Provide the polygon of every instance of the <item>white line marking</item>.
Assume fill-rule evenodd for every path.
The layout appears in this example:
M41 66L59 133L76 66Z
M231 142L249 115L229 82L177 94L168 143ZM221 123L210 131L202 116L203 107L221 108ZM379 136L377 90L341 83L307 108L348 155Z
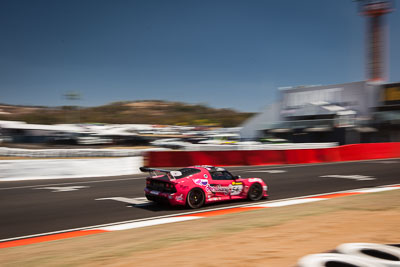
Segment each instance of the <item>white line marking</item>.
M327 200L326 199L320 198L308 198L304 199L298 199L282 201L274 203L266 203L258 205L254 205L250 207L267 207L265 208L274 207L280 207L292 205L301 204L306 203L319 201L323 200Z
M133 198L119 197L109 197L105 198L99 198L94 200L113 200L130 204L135 205L140 205L140 206L152 204L154 202L148 201L146 197Z
M138 222L128 223L112 226L107 227L97 228L98 230L111 231L127 230L128 229L138 228L157 225L170 223L186 221L191 220L200 219L204 217L194 216L187 216L185 217L175 217L158 219L146 221Z
M257 171L246 171L249 172L262 172L274 174L283 173L288 172L285 170L261 170Z
M89 186L69 186L65 187L50 187L34 188L34 190L42 189L49 190L54 190L50 192L63 192L76 191L80 189L87 188L89 188Z
M72 182L64 183L44 184L40 185L24 186L16 187L0 188L0 190L20 189L28 188L32 188L48 186L66 185L75 184L88 184L93 183L112 182L116 181L135 180L144 179L147 177L139 177L135 178L131 178L115 179L104 180L92 181ZM0 181L1 183L1 179Z
M367 189L357 190L353 192L364 193L370 193L381 192L395 190L400 188L394 187L388 187L386 188L375 188Z
M393 164L400 163L400 161L390 160L381 160L383 161L378 161L375 163L388 164Z
M357 175L323 175L318 177L327 178L337 178L350 179L360 181L374 180L377 179L371 176Z

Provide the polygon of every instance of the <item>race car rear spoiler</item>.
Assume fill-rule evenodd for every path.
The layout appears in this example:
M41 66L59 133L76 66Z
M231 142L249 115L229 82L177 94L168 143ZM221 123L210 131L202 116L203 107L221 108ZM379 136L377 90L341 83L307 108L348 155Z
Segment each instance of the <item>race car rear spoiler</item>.
M140 171L145 172L149 172L150 174L150 176L157 176L157 172L165 173L171 181L172 180L176 180L176 178L174 177L180 176L183 174L179 171L174 171L162 169L151 168L143 167L139 167Z

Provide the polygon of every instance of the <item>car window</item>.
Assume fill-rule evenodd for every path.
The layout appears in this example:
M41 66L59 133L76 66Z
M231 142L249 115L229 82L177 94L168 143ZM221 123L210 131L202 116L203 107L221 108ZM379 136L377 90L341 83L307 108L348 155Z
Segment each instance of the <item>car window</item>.
M173 176L174 179L179 179L191 176L192 175L196 174L201 172L201 170L193 168L185 168L177 170L183 174L179 176ZM169 175L160 175L156 174L156 175L153 174L152 176L156 176L158 179L165 180L169 181L170 179Z
M194 174L202 172L198 169L192 168L182 168L184 169L179 169L179 171L183 174L180 176L175 176L175 179L179 179L190 176Z
M212 172L211 175L214 181L215 180L233 180L233 177L229 172L225 171L214 171L216 172Z

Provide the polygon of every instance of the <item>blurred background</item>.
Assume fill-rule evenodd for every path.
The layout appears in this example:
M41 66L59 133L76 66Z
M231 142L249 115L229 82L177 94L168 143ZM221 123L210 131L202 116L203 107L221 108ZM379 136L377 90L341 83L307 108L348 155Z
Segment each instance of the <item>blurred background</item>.
M142 1L3 1L0 5L0 32L4 40L0 45L0 141L2 146L26 147L96 145L163 146L175 149L198 143L260 145L264 143L327 143L344 144L399 141L400 101L398 34L395 29L400 27L394 1L250 1Z
M400 16L394 0L278 0L1 0L0 6L0 257L5 266L109 265L168 266L172 265L243 266L288 266L304 255L332 250L341 243L362 241L391 244L399 241L399 190L400 134ZM240 185L242 198L249 197L249 188L235 177L258 177L267 184L269 199L258 202L224 200L213 192L195 189L205 204L203 215L152 202L162 195L167 201L175 199L187 205L190 193L175 195L175 179L152 177L147 184L139 167L175 168L195 165L227 166L234 174L234 180L226 180L220 192L233 195L233 185ZM100 234L91 238L61 239L124 229L129 232ZM143 189L154 179L157 186L148 191L155 196L146 199ZM50 240L57 241L34 246L24 246ZM334 265L333 259L328 266L359 266L352 264ZM201 226L191 219L205 218ZM188 184L194 182L193 176L187 176ZM330 199L324 204L311 202ZM227 253L227 243L234 244Z

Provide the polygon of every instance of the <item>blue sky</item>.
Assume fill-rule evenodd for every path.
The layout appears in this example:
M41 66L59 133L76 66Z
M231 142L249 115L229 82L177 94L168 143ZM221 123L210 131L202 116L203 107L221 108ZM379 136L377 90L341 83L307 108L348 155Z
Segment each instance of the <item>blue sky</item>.
M278 87L298 85L342 83L365 80L365 18L358 15L356 4L350 0L136 0L1 0L0 5L0 103L57 106L71 104L62 96L69 91L81 92L82 98L77 104L84 106L93 106L118 101L157 99L195 103L202 103L215 107L233 108L242 111L259 111L278 97ZM400 81L400 11L386 15L390 34L390 81Z

